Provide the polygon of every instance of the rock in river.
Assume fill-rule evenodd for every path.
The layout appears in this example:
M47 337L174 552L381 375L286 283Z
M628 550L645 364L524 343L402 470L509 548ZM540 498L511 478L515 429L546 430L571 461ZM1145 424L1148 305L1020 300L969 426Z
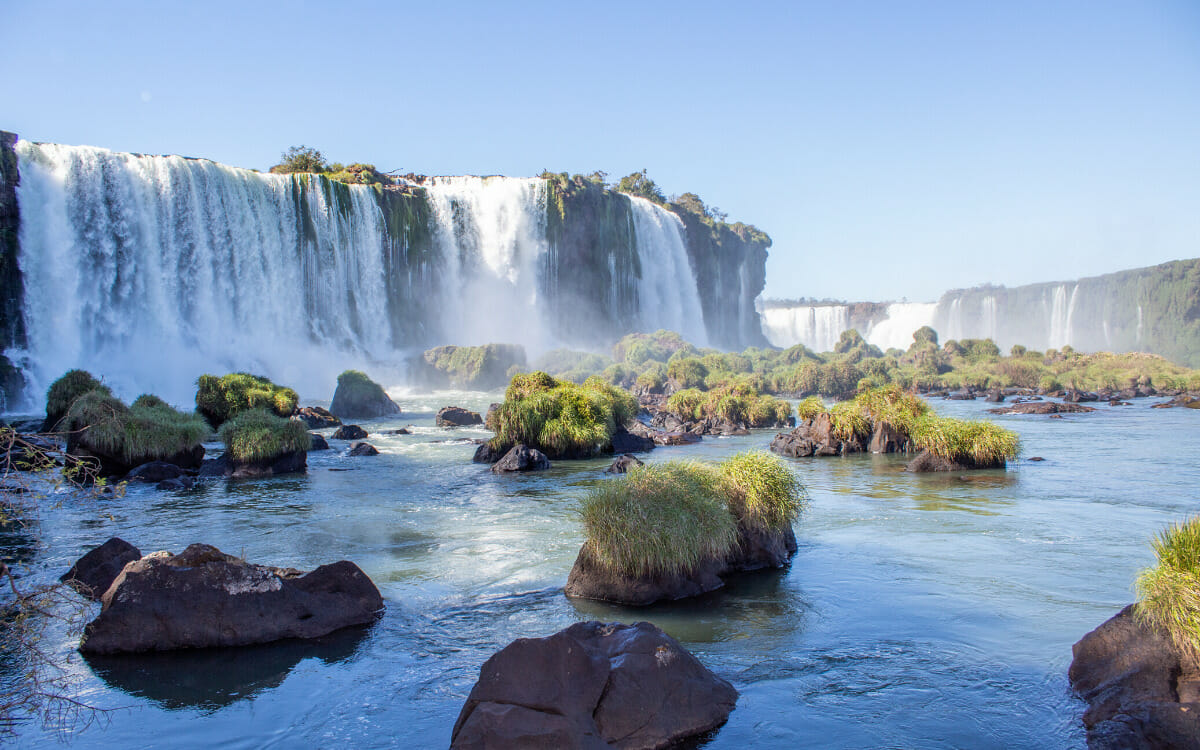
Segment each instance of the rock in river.
M128 563L141 558L141 553L136 547L117 537L112 537L103 544L83 555L60 580L71 585L87 598L99 600Z

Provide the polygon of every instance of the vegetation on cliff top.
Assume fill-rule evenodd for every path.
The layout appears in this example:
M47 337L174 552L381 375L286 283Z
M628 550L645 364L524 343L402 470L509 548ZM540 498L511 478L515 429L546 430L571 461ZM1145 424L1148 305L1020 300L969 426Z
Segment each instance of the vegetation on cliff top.
M1152 545L1157 561L1156 565L1141 572L1136 581L1138 601L1135 607L1135 616L1142 622L1166 634L1175 647L1194 664L1200 662L1200 516L1194 516L1181 523L1173 524L1153 539Z
M336 162L330 164L319 150L304 145L288 147L282 154L280 163L271 167L269 172L279 174L306 173L319 174L336 181L352 184L389 185L396 183L393 178L378 171L374 165L365 163L355 163L347 166Z

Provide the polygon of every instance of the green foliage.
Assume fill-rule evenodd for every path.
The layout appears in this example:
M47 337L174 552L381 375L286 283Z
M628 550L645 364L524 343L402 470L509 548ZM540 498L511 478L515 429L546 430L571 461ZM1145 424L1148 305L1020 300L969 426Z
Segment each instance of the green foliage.
M861 406L854 400L839 402L829 409L831 427L830 432L837 439L843 441L849 441L856 438L862 440L868 439L871 434L871 425Z
M1017 434L988 421L972 421L941 417L928 412L915 420L910 436L918 448L951 461L985 467L1003 465L1007 459L1015 458L1019 449L1019 440Z
M301 421L282 418L265 409L255 408L240 413L222 425L219 434L226 447L227 453L231 458L242 462L271 460L290 453L311 448L311 438L305 425Z
M849 329L842 332L834 348L834 353L845 353L857 348L861 348L866 346L866 342L861 335L856 329Z
M873 425L882 424L905 434L910 434L919 418L929 412L929 407L924 401L915 395L904 391L895 383L861 392L854 400L862 413L866 415Z
M1151 542L1157 561L1157 566L1141 571L1135 585L1138 597L1134 613L1140 622L1166 634L1178 651L1193 663L1200 662L1200 516L1194 516L1179 524L1172 524Z
M667 363L675 352L689 345L679 334L672 331L660 330L652 334L636 333L626 335L615 344L612 351L612 359L616 362L640 369L649 362Z
M363 163L356 163L343 168L340 164L329 165L328 170L325 174L329 179L348 184L384 185L389 185L394 182L391 177L378 171L374 165Z
M508 372L514 367L525 369L526 359L524 348L518 345L492 343L481 346L441 346L425 351L420 359L415 362L419 374L429 385L481 389L497 388L509 380Z
M46 418L43 429L48 430L54 429L57 423L65 416L76 399L90 391L99 391L106 396L111 394L111 390L88 372L83 370L75 369L69 371L52 383L47 393Z
M770 532L789 527L798 516L807 498L803 485L783 460L771 453L762 450L739 453L721 463L718 470L722 481L722 488L730 510L744 526Z
M215 428L244 411L261 408L269 409L279 416L287 417L294 413L298 403L298 395L293 389L276 385L266 378L245 373L233 373L223 376L201 375L197 381L196 410Z
M169 458L200 443L211 432L208 424L198 415L179 412L155 397L142 397L132 408L102 390L92 390L77 398L66 415L65 426L78 444L93 451L117 458L130 465Z
M644 169L640 172L635 172L620 179L615 190L619 192L641 197L661 205L667 203L664 195L656 184L647 174L647 170Z
M660 392L666 384L666 368L660 363L654 363L636 377L635 384L637 388Z
M696 388L704 385L705 378L709 375L709 370L701 360L696 358L678 358L672 357L667 367L667 376L675 381L683 388Z
M930 344L937 348L938 343L938 333L931 327L927 325L916 330L913 334L914 344L918 346Z
M514 377L505 394L505 400L492 416L496 434L491 443L494 448L500 449L521 443L537 448L552 458L582 458L590 456L609 445L614 432L637 414L638 404L631 394L595 376L589 378L581 385L557 380L542 371Z
M338 375L334 401L344 405L354 405L371 403L381 401L389 398L381 385L374 381L364 372L356 370L347 370ZM331 409L336 412L346 411L346 406L339 407L331 404Z
M823 401L817 396L809 396L801 401L796 408L798 418L803 421L814 419L819 415L827 411Z
M327 164L323 155L316 149L303 145L298 146L291 146L282 153L280 163L270 168L271 173L321 173L327 171Z
M697 388L687 388L675 392L667 401L665 406L666 410L687 421L695 420L701 418L701 406L705 403L706 395Z
M751 401L746 414L749 426L759 428L786 425L791 415L791 406L785 401L770 395L761 395Z

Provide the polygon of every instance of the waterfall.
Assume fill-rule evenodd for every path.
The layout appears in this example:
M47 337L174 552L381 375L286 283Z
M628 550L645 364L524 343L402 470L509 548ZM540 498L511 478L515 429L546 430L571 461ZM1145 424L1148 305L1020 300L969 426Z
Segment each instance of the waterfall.
M1047 347L1058 348L1072 343L1073 328L1072 328L1074 312L1079 288L1078 284L1073 285L1068 296L1067 284L1060 284L1055 287L1052 293L1049 314Z
M849 308L845 305L800 305L780 307L768 307L762 311L763 332L773 346L788 347L801 344L817 352L832 351L842 332L849 328Z
M932 326L937 303L892 303L887 306L886 317L873 326L865 337L867 341L885 351L891 348L907 351L913 343L913 333L924 326Z
M688 341L698 346L707 346L707 338L695 274L687 254L682 221L673 213L643 198L628 195L631 203L635 234L642 273L638 288L641 331L648 332L663 329L677 331ZM739 280L739 294L744 294L745 283Z
M249 370L324 392L347 361L379 356L391 347L381 255L384 230L371 187L339 185L302 176L267 175L202 160L117 153L101 149L18 142L20 211L20 265L25 280L29 349L13 353L30 380L29 397L36 403L50 381L72 366L98 371L124 396L152 390L179 404L190 402L196 376L207 371Z

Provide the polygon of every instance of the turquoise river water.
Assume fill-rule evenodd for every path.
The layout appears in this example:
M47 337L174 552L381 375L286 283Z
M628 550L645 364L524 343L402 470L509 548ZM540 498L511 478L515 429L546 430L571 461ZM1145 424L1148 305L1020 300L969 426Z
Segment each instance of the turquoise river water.
M89 548L116 534L149 552L202 541L256 562L307 569L340 559L354 560L378 584L387 610L374 626L312 643L85 661L74 650L78 637L56 630L54 646L80 680L83 700L117 710L65 738L69 748L445 747L460 708L485 658L517 637L544 637L579 620L653 621L741 691L738 705L726 725L698 744L706 748L790 747L1055 748L1083 747L1082 702L1071 696L1066 678L1073 643L1130 601L1136 572L1153 562L1148 542L1163 526L1200 510L1200 413L1186 409L1150 410L1153 399L1055 420L1042 416L991 417L1022 435L1022 456L1006 470L954 475L909 475L900 456L790 459L812 498L796 527L799 549L789 569L748 576L702 599L639 610L567 600L561 590L582 540L576 502L603 474L608 461L560 462L544 474L498 477L470 461L480 429L442 430L432 424L437 407L455 403L481 411L500 394L454 392L398 398L405 413L395 420L362 423L369 432L415 424L413 436L370 436L382 456L346 458L343 444L309 456L308 475L209 484L181 493L133 486L124 497L100 500L69 497L40 515L34 577L54 578ZM655 449L650 462L683 457L712 460L770 443L774 430L745 437L706 440L699 446ZM18 747L60 747L59 734L27 724L13 742ZM986 416L983 402L934 402L935 409L954 416Z

